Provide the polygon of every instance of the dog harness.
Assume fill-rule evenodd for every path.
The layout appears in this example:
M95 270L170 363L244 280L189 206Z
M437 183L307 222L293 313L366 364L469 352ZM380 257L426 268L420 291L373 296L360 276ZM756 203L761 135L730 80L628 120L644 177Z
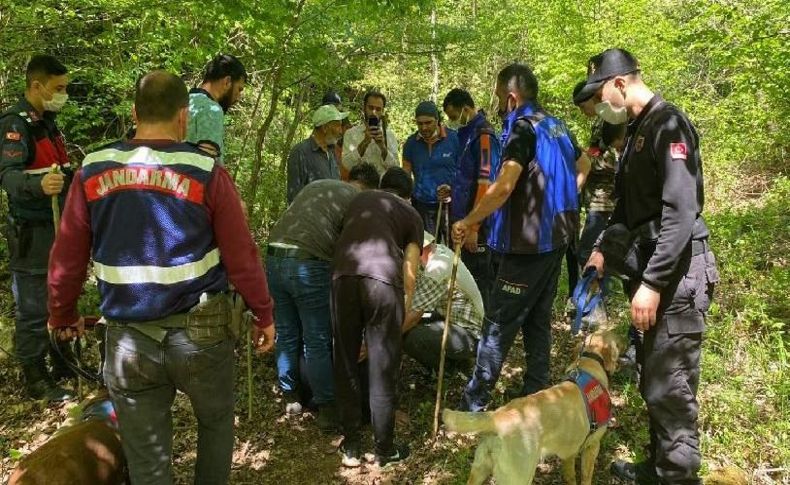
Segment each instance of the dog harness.
M581 391L590 424L590 433L594 432L600 427L608 425L612 417L611 408L611 400L608 390L593 376L589 373L581 369L577 368L568 376L567 380L572 381L578 386ZM581 356L591 358L599 362L602 360L598 355L585 352Z

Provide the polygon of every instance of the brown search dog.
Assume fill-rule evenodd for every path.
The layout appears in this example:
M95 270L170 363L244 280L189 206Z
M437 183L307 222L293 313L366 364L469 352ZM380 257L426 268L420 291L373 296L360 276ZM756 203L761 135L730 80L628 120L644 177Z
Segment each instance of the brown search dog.
M127 482L125 461L113 407L105 389L95 397L84 402L81 406L82 411L74 424L69 425L68 421L46 442L33 452L21 459L10 478L8 485L71 485L80 484L103 485L119 485Z
M476 451L468 483L480 485L492 474L498 485L531 484L538 464L543 457L554 455L563 460L562 473L566 484L576 484L575 458L581 453L581 485L590 485L601 439L607 428L605 424L592 431L583 394L575 382L565 381L552 387L526 397L516 399L494 411L488 412L464 412L444 410L443 420L448 430L455 432L481 434L483 438ZM598 331L587 337L583 354L576 367L592 376L607 390L609 385L608 374L614 371L626 342L612 331Z

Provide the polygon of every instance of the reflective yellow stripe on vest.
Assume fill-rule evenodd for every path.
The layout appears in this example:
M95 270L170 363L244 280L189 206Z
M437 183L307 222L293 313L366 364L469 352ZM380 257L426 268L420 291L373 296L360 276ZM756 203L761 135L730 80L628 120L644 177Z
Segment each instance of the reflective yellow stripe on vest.
M113 162L127 165L131 164L169 166L179 164L186 165L198 168L209 173L213 169L215 162L211 157L189 152L173 152L173 153L157 151L145 146L141 146L133 150L125 151L110 148L91 153L84 159L82 166L84 167L93 163L106 162Z
M95 261L94 266L96 277L104 282L112 284L142 284L146 283L165 284L174 284L197 278L202 276L219 264L220 260L219 248L215 249L207 253L205 257L199 261L171 267L151 266L108 266Z

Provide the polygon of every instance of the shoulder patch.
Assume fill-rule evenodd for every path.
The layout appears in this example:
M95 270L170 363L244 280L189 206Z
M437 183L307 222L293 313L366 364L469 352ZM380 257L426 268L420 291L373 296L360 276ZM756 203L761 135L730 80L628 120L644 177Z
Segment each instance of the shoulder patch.
M12 131L6 132L5 139L8 140L17 142L22 140L22 135L18 132Z
M687 160L687 149L686 144L682 142L676 143L670 143L670 154L672 159L678 159Z

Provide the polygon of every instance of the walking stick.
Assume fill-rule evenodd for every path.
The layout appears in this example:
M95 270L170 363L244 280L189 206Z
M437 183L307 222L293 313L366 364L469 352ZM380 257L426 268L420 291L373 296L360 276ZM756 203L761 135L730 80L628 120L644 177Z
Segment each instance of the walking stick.
M253 412L253 394L252 371L252 324L248 325L247 340L247 382L248 390L248 420L251 421Z
M55 236L58 235L60 219L59 194L52 194L51 199L52 211ZM50 172L55 174L60 173L59 165L55 164L52 164Z
M452 306L452 300L460 258L462 244L456 242L451 275L448 286L448 295L445 313L445 318L441 346L438 381L433 424L433 439L437 437L439 422L439 415L441 403L446 351L446 343L451 323L450 317Z
M56 238L59 232L60 217L59 194L53 194L51 197L51 204L53 219L54 233ZM83 380L81 375L77 372L78 390L77 388L78 396L78 400L82 402L83 396ZM78 361L81 361L81 341L78 336L76 339L76 350L75 350ZM52 164L50 172L56 174L61 172L58 164Z
M434 239L437 244L439 243L439 235L441 224L442 212L443 204L443 200L440 199L437 214L436 224L434 234Z

